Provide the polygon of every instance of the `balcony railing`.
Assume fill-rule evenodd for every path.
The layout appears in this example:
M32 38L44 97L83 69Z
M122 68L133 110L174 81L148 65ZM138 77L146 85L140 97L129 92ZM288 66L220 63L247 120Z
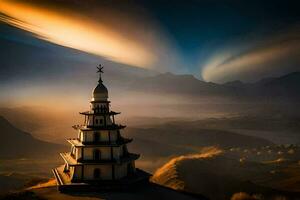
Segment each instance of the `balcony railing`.
M114 158L110 159L83 159L81 158L77 160L78 162L83 163L119 163L133 160L138 159L140 155L139 154L127 153L125 154L118 159Z
M134 139L125 138L121 138L115 141L83 141L82 144L87 145L120 145L128 143L132 141Z

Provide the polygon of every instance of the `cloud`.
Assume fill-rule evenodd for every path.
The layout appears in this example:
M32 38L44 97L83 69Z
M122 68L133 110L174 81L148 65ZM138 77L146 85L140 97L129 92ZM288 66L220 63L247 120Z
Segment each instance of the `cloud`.
M204 80L209 81L222 83L223 82L236 80L249 81L256 81L264 77L279 76L291 72L300 70L300 28L294 28L287 30L283 33L278 33L268 37L268 38L257 39L257 38L232 44L231 48L226 48L212 57L202 69L202 76Z
M166 33L162 31L159 25L146 16L142 16L139 10L131 12L114 10L106 5L93 4L94 1L81 2L79 1L52 1L20 1L2 0L0 3L0 12L3 14L0 20L16 27L33 33L39 38L64 46L101 56L109 60L116 62L138 67L149 68L157 66L170 65L177 63L174 58L176 54L175 49L167 38ZM167 59L168 63L164 63ZM91 4L96 6L90 6Z

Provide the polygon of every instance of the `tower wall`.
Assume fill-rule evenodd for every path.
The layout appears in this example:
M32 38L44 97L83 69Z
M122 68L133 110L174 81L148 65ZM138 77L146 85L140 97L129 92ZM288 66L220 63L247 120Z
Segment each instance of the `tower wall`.
M122 146L121 146L117 148L113 148L113 156L116 160L117 159L123 156L124 154Z
M112 123L112 121L110 117L108 116L88 116L87 125L89 126L93 126L97 127L97 126L99 127L104 126L104 125L106 121L106 125L111 125Z
M75 166L70 168L73 168L73 180L80 180L82 177L82 166Z
M94 152L96 149L99 150L100 154L100 159L109 160L111 159L111 151L110 147L95 147L97 148L90 147L86 147L88 148L84 148L83 156L83 160L94 160Z
M78 180L85 180L89 181L91 180L95 180L94 173L95 173L95 169L99 169L100 173L99 180L112 180L113 178L113 165L96 165L92 164L94 165L87 165L81 166L81 165L70 167L70 177L71 175L73 181L75 182ZM128 162L130 163L125 163L114 165L114 173L115 179L120 179L127 176L128 175L129 167L135 171L135 169L134 162Z
M116 179L119 179L127 175L127 166L125 163L121 165L116 165L115 170L115 175Z
M100 102L102 103L97 102L93 102L90 104L91 108L92 109L96 109L97 107L101 108L102 107L107 109L108 111L109 109L108 102Z
M84 175L83 179L86 180L95 180L94 173L96 168L100 170L100 175L99 179L106 180L111 180L112 178L112 165L85 165L84 168Z
M79 132L79 137L82 143L83 142L94 142L94 135L97 131L99 134L99 141L104 142L110 142L108 141L115 142L118 138L118 132L117 130L113 130L107 131L109 130L88 130L84 131L80 130ZM81 136L80 134L81 132L82 134ZM109 135L110 133L110 137Z
M84 149L82 148L75 148L74 154L72 151L72 153L77 161L81 159L84 160L94 160L94 152L96 149L99 150L99 159L108 160L109 160L113 159L118 160L123 156L124 156L124 152L123 145L122 146L116 147L85 147ZM112 148L112 152L111 150Z

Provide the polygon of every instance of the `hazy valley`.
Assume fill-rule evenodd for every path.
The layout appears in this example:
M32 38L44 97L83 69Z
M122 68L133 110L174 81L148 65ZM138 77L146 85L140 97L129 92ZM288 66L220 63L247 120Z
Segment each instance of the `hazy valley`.
M135 142L129 145L129 150L141 153L141 159L137 162L137 166L155 174L154 177L157 183L180 190L196 193L215 199L222 197L230 198L234 193L243 192L259 194L268 198L275 198L272 194L285 196L292 198L297 196L300 166L299 130L299 116L296 109L285 109L287 104L266 104L253 103L235 104L234 102L226 104L217 103L203 104L173 104L169 105L165 102L160 105L151 105L144 108L144 104L139 105L123 104L114 106L114 110L121 110L124 116L117 121L128 126L123 132L126 137L133 138ZM18 185L9 189L21 188L28 184L30 177L39 177L41 181L51 177L50 169L63 161L59 159L58 151L64 150L65 139L75 137L77 133L71 126L82 122L77 110L50 110L45 107L19 107L14 108L2 108L0 114L9 120L14 126L31 133L36 138L53 143L59 143L62 148L52 152L48 151L48 156L43 154L43 158L38 158L15 155L8 160L4 156L2 160L1 171L5 181L10 180ZM218 149L223 153L206 157L196 157L211 148ZM169 166L158 177L157 174L165 164ZM3 140L2 147L13 148L13 143L9 146ZM22 179L17 178L13 174L22 173ZM36 146L34 151L44 151ZM289 107L295 106L298 104L288 103ZM217 189L219 196L213 195ZM176 160L174 168L172 161Z

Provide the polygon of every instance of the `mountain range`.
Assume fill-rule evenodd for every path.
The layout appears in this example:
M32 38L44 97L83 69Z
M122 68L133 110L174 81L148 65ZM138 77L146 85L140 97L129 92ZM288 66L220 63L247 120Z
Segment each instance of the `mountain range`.
M300 72L294 72L283 76L263 79L257 82L251 83L245 83L238 81L229 82L222 84L217 84L215 83L202 81L191 75L177 75L170 73L166 73L144 78L137 79L128 84L127 89L141 92L144 91L156 93L196 96L212 96L229 97L247 100L248 99L266 100L273 99L295 101L300 99Z
M52 143L43 141L35 138L30 134L19 129L15 127L7 121L4 117L0 116L0 125L1 129L0 134L1 138L0 145L0 158L22 158L39 157L43 157L51 155L55 155L59 152L65 150L65 147L62 145Z

